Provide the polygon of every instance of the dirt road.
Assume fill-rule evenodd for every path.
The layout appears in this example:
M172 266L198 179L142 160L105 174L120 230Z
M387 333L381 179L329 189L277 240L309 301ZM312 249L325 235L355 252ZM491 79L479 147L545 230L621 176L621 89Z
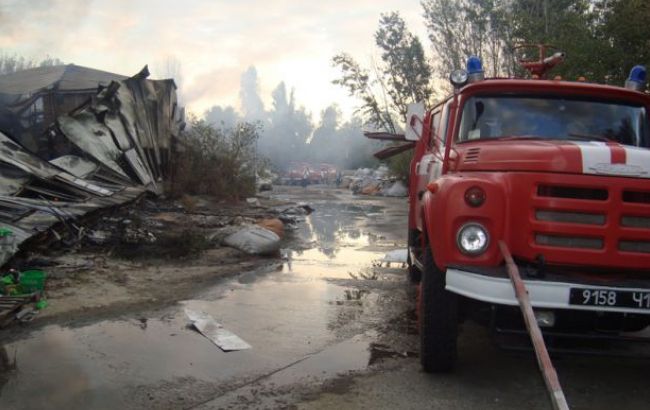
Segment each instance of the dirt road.
M79 409L150 408L160 409L279 408L332 409L362 408L463 409L550 409L533 357L529 354L513 354L496 349L485 329L469 324L462 325L459 368L453 375L426 375L420 371L417 357L418 343L414 311L414 287L408 283L402 265L380 262L386 252L405 247L406 199L355 197L345 191L317 187L276 189L272 194L276 199L308 202L315 210L291 236L281 261L225 279L206 281L187 298L148 308L144 305L80 320L53 319L44 326L29 326L10 335L3 332L0 359L0 407L4 409L53 408ZM648 362L632 359L559 357L555 362L569 401L574 409L646 409L650 400L647 377ZM206 311L228 329L253 346L250 350L225 353L189 327L185 309Z

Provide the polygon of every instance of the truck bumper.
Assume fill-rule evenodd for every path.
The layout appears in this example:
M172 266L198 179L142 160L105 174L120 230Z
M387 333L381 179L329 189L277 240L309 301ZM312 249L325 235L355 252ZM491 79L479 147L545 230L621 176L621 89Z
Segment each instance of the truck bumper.
M578 310L585 311L630 313L650 315L650 309L606 306L594 306L570 304L570 289L605 290L639 292L649 292L650 288L620 287L611 287L558 281L525 279L524 282L528 291L531 303L534 308ZM518 305L512 284L509 278L469 272L458 268L448 268L446 272L446 290L468 298L492 304L514 306Z

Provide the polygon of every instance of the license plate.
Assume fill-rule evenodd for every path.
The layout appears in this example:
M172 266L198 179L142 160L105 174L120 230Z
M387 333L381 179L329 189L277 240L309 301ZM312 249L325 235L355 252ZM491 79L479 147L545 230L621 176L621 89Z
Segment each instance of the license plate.
M639 291L617 290L604 289L582 288L570 288L569 305L595 306L602 307L616 307L642 309L650 310L650 291Z

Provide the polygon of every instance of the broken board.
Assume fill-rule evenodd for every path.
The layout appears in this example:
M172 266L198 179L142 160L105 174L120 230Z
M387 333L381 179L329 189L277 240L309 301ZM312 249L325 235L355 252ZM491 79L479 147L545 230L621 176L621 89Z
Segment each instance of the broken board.
M16 311L19 311L22 306L30 302L32 298L30 294L30 296L15 296L17 297L4 296L0 297L0 328L4 328L14 320Z
M250 349L252 347L246 342L233 333L225 329L209 315L203 312L198 312L187 309L185 312L195 328L203 335L210 340L225 352Z

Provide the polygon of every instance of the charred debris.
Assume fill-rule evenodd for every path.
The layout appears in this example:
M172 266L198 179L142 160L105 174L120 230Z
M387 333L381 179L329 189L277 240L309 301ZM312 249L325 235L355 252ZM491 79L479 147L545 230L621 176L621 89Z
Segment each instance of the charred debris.
M0 265L4 265L25 241L73 238L81 239L86 233L78 220L96 211L128 203L149 194L156 196L162 194L165 181L172 177L172 158L179 149L177 138L184 126L184 111L177 103L176 88L173 80L150 80L147 66L132 78L74 65L33 68L0 77L0 225L12 233L12 243L0 253Z

